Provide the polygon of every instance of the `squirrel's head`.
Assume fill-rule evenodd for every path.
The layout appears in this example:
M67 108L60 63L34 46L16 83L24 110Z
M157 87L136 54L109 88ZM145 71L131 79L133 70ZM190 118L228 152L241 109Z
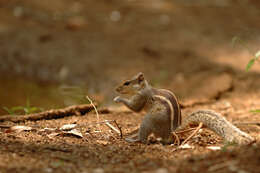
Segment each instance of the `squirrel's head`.
M133 94L138 92L139 91L140 91L146 87L146 82L144 76L144 74L140 72L131 79L129 80L127 80L120 85L116 88L116 91L121 94Z

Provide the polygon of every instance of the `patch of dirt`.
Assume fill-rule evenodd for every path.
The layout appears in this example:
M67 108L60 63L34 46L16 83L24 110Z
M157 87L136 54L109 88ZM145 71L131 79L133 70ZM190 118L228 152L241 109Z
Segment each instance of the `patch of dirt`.
M163 145L158 142L152 143L148 145L136 143L128 143L121 139L120 135L103 124L96 124L97 120L96 114L93 112L82 116L73 116L60 119L32 121L27 121L23 123L4 123L10 125L23 125L32 127L36 129L32 131L14 132L9 132L2 128L0 134L0 140L1 144L0 153L1 160L0 167L1 172L79 172L158 172L162 171L169 172L226 172L243 171L255 173L259 170L259 153L260 145L259 126L238 126L258 140L255 144L248 146L243 146L223 145L222 139L209 130L204 129L187 143L195 148L189 149L177 149L176 145ZM110 113L100 114L100 121L109 120L116 120L122 130L124 138L132 131L138 128L144 113L137 114L118 107L117 109L110 108ZM259 115L250 113L244 109L234 110L233 103L228 101L217 101L217 103L200 106L200 108L214 109L226 116L229 121L237 122L260 121ZM47 128L59 128L63 125L77 123L79 131L83 133L83 138L79 138L65 135L52 136L45 132L40 131L40 129ZM222 146L222 150L214 151L207 148L209 146ZM188 108L183 110L185 116L189 112L194 111L194 108ZM183 140L187 134L180 137Z

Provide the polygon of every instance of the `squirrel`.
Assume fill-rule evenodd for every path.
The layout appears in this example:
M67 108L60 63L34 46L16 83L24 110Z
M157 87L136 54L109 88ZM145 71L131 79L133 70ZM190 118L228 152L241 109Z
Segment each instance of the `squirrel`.
M144 78L144 74L140 72L131 79L124 82L116 88L116 92L122 95L127 95L131 97L129 98L118 96L113 99L117 103L122 103L135 112L139 112L144 109L147 113L144 117L138 131L138 135L136 139L132 138L126 138L125 140L129 142L138 142L147 143L148 136L153 133L156 136L161 137L163 143L167 144L171 142L172 138L171 133L186 126L191 123L199 123L201 122L214 132L223 137L226 142L234 142L238 144L248 144L254 141L253 137L242 131L229 122L222 116L218 113L212 110L199 110L190 114L184 119L182 124L182 118L180 106L178 101L175 95L171 91L164 89L157 89L152 87Z

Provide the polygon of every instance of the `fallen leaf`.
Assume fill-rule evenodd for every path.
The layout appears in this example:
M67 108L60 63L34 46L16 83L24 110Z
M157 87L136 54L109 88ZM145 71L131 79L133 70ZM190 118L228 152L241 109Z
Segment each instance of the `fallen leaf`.
M60 130L67 131L74 129L77 125L78 124L67 124L63 125L61 128L60 126Z
M32 127L26 126L14 126L10 127L6 132L8 133L9 132L19 132L17 133L24 131L28 131L32 130Z
M66 135L74 135L72 136L83 138L83 136L81 132L76 129L71 129L73 130L62 132L62 133Z
M52 133L48 135L47 136L47 137L52 138L59 135L61 133Z
M38 131L43 132L41 131L47 132L56 131L58 129L56 128L43 128L45 129L41 129Z

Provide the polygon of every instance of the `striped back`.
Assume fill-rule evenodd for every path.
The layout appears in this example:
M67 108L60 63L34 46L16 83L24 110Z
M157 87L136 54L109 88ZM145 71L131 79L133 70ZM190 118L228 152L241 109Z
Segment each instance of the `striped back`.
M170 116L171 122L171 130L174 131L177 127L181 125L182 120L181 111L178 101L176 97L171 91L164 89L154 89L154 91L153 91L155 95L154 96L161 99L162 100L169 105Z

